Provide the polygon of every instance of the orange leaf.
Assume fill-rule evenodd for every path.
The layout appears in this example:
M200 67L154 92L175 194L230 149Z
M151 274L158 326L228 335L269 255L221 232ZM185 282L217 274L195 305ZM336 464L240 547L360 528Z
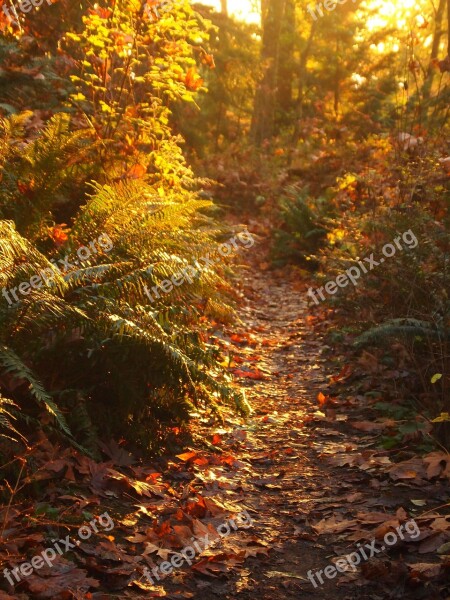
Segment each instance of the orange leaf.
M328 398L328 396L325 396L321 391L318 395L317 399L320 407L322 408L327 402Z
M147 172L147 171L146 167L140 164L137 164L132 166L129 170L127 174L128 177L132 179L141 179Z
M352 371L352 367L349 365L344 365L344 366L339 374L335 376L332 376L331 379L333 382L337 382L344 379L348 378L351 375Z
M188 89L195 91L199 89L203 85L204 81L197 73L195 67L191 67L188 71L185 77L185 84Z
M50 229L50 236L51 238L58 247L62 245L67 241L68 237L66 233L62 227L66 224L61 224L60 226L56 226Z
M233 372L235 376L248 378L256 380L265 380L267 379L262 372L258 369L252 372L253 371L245 371L238 369Z
M215 63L214 58L212 55L205 53L204 53L202 57L202 63L208 66L209 66L210 69L214 69L215 67Z
M197 457L197 452L193 451L189 452L187 452L176 456L179 458L179 459L186 462L196 457Z

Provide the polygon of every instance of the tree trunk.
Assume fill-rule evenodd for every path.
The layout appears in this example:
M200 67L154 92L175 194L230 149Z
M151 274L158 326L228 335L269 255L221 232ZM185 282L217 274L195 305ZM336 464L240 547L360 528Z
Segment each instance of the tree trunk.
M433 63L439 56L440 44L443 32L442 24L446 5L446 0L439 0L439 4L435 16L435 23L430 58L430 62L427 71L427 76L423 88L423 96L426 101L430 98L434 77L435 69ZM450 0L448 2L448 6L450 6Z
M447 56L450 57L450 0L448 0L447 7L447 17L448 37L448 41L447 52Z
M299 81L298 86L298 94L296 112L296 119L292 141L294 148L297 144L300 136L301 125L301 121L303 117L303 109L304 87L307 63L313 43L316 29L316 22L314 22L311 27L310 33L304 51L301 53L298 71L298 77Z
M255 145L261 145L265 139L269 139L274 136L279 59L281 29L286 0L269 0L267 14L263 22L263 34L261 58L263 76L256 91L251 129L251 139Z
M277 103L285 118L293 118L289 114L293 107L293 85L295 65L294 59L296 28L296 17L295 4L294 0L286 0L284 16L282 23L280 42L279 67Z
M340 68L339 40L338 36L336 39L336 47L335 56L336 64L335 69L334 92L334 112L337 121L339 116L340 100L341 73Z
M260 3L261 23L262 24L264 24L265 20L266 19L270 0L261 0Z

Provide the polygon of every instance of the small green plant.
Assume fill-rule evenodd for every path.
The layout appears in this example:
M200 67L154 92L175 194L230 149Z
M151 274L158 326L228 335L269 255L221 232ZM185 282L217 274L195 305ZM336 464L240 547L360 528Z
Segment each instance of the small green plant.
M285 264L290 261L298 263L307 268L314 269L319 265L316 255L318 251L326 242L327 229L325 225L323 201L310 199L305 192L300 193L293 189L291 194L279 200L279 216L280 224L274 233L274 242L272 250L272 257L275 264L280 265Z

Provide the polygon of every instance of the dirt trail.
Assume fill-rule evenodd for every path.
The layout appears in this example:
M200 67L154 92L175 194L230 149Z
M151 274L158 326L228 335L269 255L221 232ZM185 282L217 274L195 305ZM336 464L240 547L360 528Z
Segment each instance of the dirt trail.
M381 521L404 514L411 496L410 491L378 479L371 470L329 466L324 457L348 450L361 450L373 444L367 435L353 429L346 422L347 414L326 420L318 411L317 395L327 389L330 374L337 373L330 350L313 330L304 293L297 291L279 274L250 265L242 292L245 299L240 311L242 325L239 329L247 340L240 343L245 361L238 369L264 374L263 380L240 377L240 383L244 388L255 412L242 428L246 437L233 454L251 468L241 472L242 502L254 519L254 535L270 549L267 557L259 555L247 559L242 567L237 567L231 579L224 583L208 583L202 591L204 600L217 597L268 600L279 598L307 598L323 600L409 598L420 599L445 598L438 591L420 584L408 590L404 558L412 544L400 544L388 553L382 552L362 566L371 581L363 580L360 572L339 573L332 580L322 576L325 584L314 587L308 577L308 571L324 570L336 555L343 556L357 550L357 541L367 542L373 539L371 533ZM345 540L338 527L332 535L318 535L312 526L324 519L334 520L350 522L358 517L366 525L362 535L349 542ZM414 562L434 562L420 557Z
M247 437L236 457L250 462L255 475L241 482L245 493L243 502L254 519L256 536L267 543L270 551L267 559L248 559L239 578L223 586L212 585L215 592L233 599L238 591L240 598L272 600L281 594L286 598L318 598L322 599L383 597L367 595L359 588L354 591L337 588L334 581L326 581L315 589L307 577L308 570L325 569L334 551L323 542L318 545L309 531L309 520L320 520L322 507L346 502L356 483L365 477L352 473L343 481L340 472L331 470L317 457L329 443L336 444L343 434L328 427L320 428L311 416L318 410L316 397L329 380L325 372L325 359L321 358L323 343L315 334L307 321L308 311L304 294L292 289L291 284L269 271L262 272L251 266L248 279L243 291L245 300L240 312L243 323L241 331L249 333L258 359L258 368L266 377L263 381L240 380L255 412L244 427Z

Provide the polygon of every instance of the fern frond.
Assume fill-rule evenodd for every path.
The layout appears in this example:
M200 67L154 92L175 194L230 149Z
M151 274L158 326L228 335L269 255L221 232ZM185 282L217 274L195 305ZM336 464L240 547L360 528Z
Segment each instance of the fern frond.
M6 431L11 432L21 438L25 442L27 441L18 430L13 426L12 421L16 421L16 417L5 407L8 406L15 408L19 408L16 403L9 399L4 397L0 393L0 427L3 427ZM15 442L19 441L17 439L8 434L0 433L0 437L2 437L10 440Z
M20 283L45 270L52 274L51 285L62 294L66 285L59 270L42 254L38 251L34 245L16 231L14 223L9 221L0 220L0 287L13 287L15 282Z
M30 391L39 403L43 404L47 411L55 417L60 427L69 437L71 434L64 417L50 396L46 391L44 387L29 368L12 349L3 344L0 344L0 363L3 367L4 372L13 375L16 379L28 381Z
M429 322L410 318L392 319L381 325L375 327L364 333L354 342L355 346L360 347L376 342L386 342L392 339L407 339L411 340L415 338L442 341L450 339L450 331L446 329Z

